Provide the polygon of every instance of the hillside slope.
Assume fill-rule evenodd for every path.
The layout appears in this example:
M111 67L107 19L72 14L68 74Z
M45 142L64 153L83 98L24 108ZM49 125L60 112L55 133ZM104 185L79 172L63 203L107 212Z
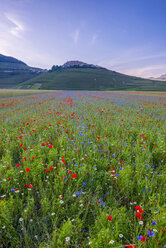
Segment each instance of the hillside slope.
M166 92L166 83L147 79L145 79L129 76L99 67L93 66L88 67L88 65L78 66L64 66L54 66L53 70L49 71L38 76L32 79L18 85L17 88L23 89L32 88L46 89L57 90L158 90L156 91L165 90Z
M43 70L36 68L34 68L30 67L23 62L12 57L7 56L0 54L0 88L5 88L5 89L14 87L20 83L28 80L34 77L39 74Z

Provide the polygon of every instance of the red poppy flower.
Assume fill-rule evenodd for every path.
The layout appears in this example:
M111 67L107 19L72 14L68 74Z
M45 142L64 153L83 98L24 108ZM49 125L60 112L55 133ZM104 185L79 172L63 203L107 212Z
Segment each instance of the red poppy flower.
M77 176L78 175L74 174L73 173L72 178L77 178Z
M65 159L60 160L64 163L65 161Z
M11 180L10 176L8 179L9 180Z
M141 241L144 242L146 241L146 237L144 236L143 235Z
M29 188L32 188L34 186L31 184L30 183Z
M16 167L19 167L20 165L21 164L16 164Z
M135 216L139 218L137 219L143 220L143 218L141 214L142 213L137 212L136 211Z
M100 138L98 135L97 139L99 140Z
M111 221L112 221L112 216L110 215L108 215L108 220Z
M138 205L134 208L141 213L144 213L144 209L143 211L140 206L139 207Z
M71 174L72 172L70 169L69 173Z
M26 168L26 171L27 173L31 171L30 170L29 168Z

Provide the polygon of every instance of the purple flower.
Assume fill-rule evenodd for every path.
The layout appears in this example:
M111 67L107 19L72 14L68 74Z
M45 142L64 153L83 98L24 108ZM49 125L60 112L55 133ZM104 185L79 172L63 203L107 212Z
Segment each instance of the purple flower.
M137 237L138 240L141 240L142 238L141 234L140 236L139 234Z
M155 236L155 233L154 232L149 230L148 233L149 236L151 237Z

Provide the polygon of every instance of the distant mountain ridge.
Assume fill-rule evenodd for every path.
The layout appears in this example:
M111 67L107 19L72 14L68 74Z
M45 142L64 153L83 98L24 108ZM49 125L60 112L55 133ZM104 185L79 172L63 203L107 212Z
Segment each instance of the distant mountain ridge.
M27 66L26 63L23 62L17 59L10 56L7 56L0 54L0 62L7 63L11 63L22 64L26 66Z
M18 59L0 54L0 88L7 88L30 89L40 89L63 90L104 90L102 91L111 90L154 90L158 91L162 90L166 91L166 82L140 78L138 77L130 76L95 65L76 60L68 61L61 66L55 65L49 70L45 70L28 66L27 64Z
M58 70L59 72L59 69L68 68L97 68L95 69L100 68L107 70L107 69L97 65L89 64L86 63L81 61L75 60L70 60L72 61L68 61L62 65L58 66L60 65L53 65L50 71L56 71Z
M156 78L152 77L148 78L152 80L166 81L166 74L164 74Z
M22 61L10 56L7 56L0 54L0 88L12 88L14 87L18 84L28 80L43 72L48 71L38 68L36 68L28 66L26 63L22 62Z

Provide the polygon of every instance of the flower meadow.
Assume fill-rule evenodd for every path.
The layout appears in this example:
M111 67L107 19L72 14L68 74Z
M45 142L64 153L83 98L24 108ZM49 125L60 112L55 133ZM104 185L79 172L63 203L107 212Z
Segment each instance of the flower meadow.
M6 247L19 248L88 247L94 248L111 247L145 248L166 247L165 207L166 193L165 186L166 144L166 93L134 92L74 92L60 91L40 95L18 96L0 99L0 247Z

